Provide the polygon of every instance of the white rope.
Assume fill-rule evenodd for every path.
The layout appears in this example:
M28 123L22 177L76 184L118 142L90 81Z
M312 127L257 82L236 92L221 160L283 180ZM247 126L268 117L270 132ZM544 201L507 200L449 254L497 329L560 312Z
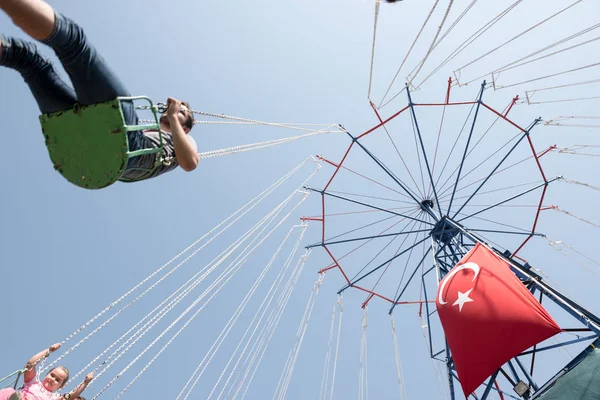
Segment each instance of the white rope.
M269 344L275 332L279 325L279 323L299 279L302 273L311 249L307 249L304 255L299 258L298 263L295 267L290 279L286 285L284 298L278 305L278 309L274 321L266 331L260 346L257 350L256 355L258 355L260 349L260 355L255 365L253 360L257 357L253 356L251 366L254 365L253 369L241 399L244 399L257 371L263 359ZM249 367L243 381L240 384L235 394L234 399L236 398L246 378L249 371Z
M435 0L435 2L433 6L410 47L401 64L389 85L378 107L381 108L388 104L396 98L405 88L404 88L398 93L385 103L384 102L400 72L407 60L422 33L429 21L439 2L439 0Z
M375 0L374 24L373 33L372 49L371 54L371 59L368 90L367 98L370 99L371 93L373 73L374 63L375 52L376 38L378 19L380 7L380 0Z
M339 311L338 328L335 354L333 366L330 396L330 400L333 400L333 397L335 385L335 380L337 368L338 357L339 351L339 347L341 335L341 329L343 313L343 299L342 294L338 296Z
M268 225L266 225L257 235L255 231L266 222L278 216L284 206L280 204L240 238L214 259L206 266L192 277L173 294L169 298L184 287L190 282L195 280L189 287L167 306L156 315L114 352L100 365L103 365L126 345L130 341L137 336L137 338L117 357L107 365L101 373L96 376L98 378L119 359L133 346L168 313L210 274L250 237L254 238L244 251L262 234ZM223 276L224 272L216 279L219 280ZM238 261L239 255L232 264ZM146 330L138 336L137 335L144 329ZM201 277L197 278L200 273ZM148 327L151 322L152 324Z
M594 116L559 116L553 118L549 120L544 121L544 126L560 126L564 127L566 126L583 127L587 127L600 128L600 125L570 124L566 124L560 123L560 121L577 120L600 120L600 117ZM600 79L593 81L589 81L595 83L600 82ZM583 82L579 84L584 84L589 82Z
M200 312L224 286L242 266L251 252L245 254L241 261L240 259L241 255L236 258L232 264L212 283L209 286L183 314L178 318L157 338L132 361L93 398L96 398L106 390L146 352L180 320L201 300L205 297L219 284L225 281L196 313L194 317ZM225 259L229 257L232 252L228 252L225 256L220 259L208 272L209 273L222 263ZM260 236L264 231L268 225L257 234L249 245L244 250L242 253L243 255L247 250ZM277 212L274 215L272 211L269 215L276 217L283 208L280 205L276 207ZM123 351L116 359L111 362L107 368L116 362L124 353ZM138 341L142 337L138 337L133 343L129 345L126 351ZM161 352L170 344L171 340L161 351ZM193 318L184 325L185 328ZM139 377L149 365L137 376ZM202 279L208 273L204 272ZM126 391L131 384L130 385L123 391ZM178 333L181 332L182 328Z
M231 356L230 361L222 371L221 376L222 377L233 359L245 337L254 324L254 329L244 348L232 370L219 395L218 398L220 398L229 383L230 379L236 371L238 366L255 334L258 327L262 325L264 330L263 318L270 306L289 268L290 263L286 263L283 268L280 269L277 277L273 282L266 296L255 314L254 318L250 323L242 339L238 341L238 345ZM290 231L278 249L269 262L269 268L271 266L293 231L298 226L294 226ZM269 324L273 312L272 310L266 323ZM219 382L217 382L214 387L209 398L218 386ZM259 314L262 308L262 314L257 322L255 322ZM256 346L253 346L250 356L253 352ZM294 246L294 252L297 250L297 246ZM261 331L259 338L261 337L263 332Z
M69 349L44 369L39 370L43 372L48 370L59 362L65 357L113 320L123 311L135 303L174 272L198 252L220 235L260 203L298 171L311 159L316 162L313 157L309 157L298 165L258 195L252 199L193 243L151 274L141 282L135 286L70 335L61 344L66 343L122 301L165 268L191 249L208 236L221 227L237 215L239 215L234 219L204 244L176 266L141 294L134 299L101 325ZM106 351L110 350L120 339L109 347ZM98 358L102 356L106 352L102 352ZM76 375L80 374L83 370Z
M438 385L444 399L450 399L449 389L447 384L447 380L448 375L446 367L442 367L442 363L432 358L431 357L431 361L434 371ZM421 325L423 336L424 341L427 349L429 350L430 354L434 354L436 351L436 349L431 347L428 338L428 333L426 330L428 325L424 317L421 314Z
M599 148L600 146L594 145L574 145L564 148L556 148L552 150L557 151L561 154L567 154L585 156L599 157L600 155L599 154L589 153L582 153L577 151L579 151L588 148Z
M239 349L253 326L254 328L241 353L233 367L218 396L219 399L224 391L247 349L264 317L271 304L287 270L286 267L280 269L278 275L272 283L265 297L258 308L255 314L233 352L208 396L207 400L211 398L229 367ZM259 279L261 283L266 274L270 269L281 251L287 242L295 227L292 227L287 234L268 262L263 272L263 274ZM260 285L256 285L255 289ZM260 318L258 317L260 313Z
M254 125L272 126L290 129L299 130L309 130L296 125L320 125L318 124L300 124L280 123L267 122L238 117L229 116L224 114L219 114L204 112L196 110L191 110L195 114L217 118L224 119L232 120L233 121L242 122Z
M198 153L199 159L206 159L215 157L240 153L269 147L294 141L300 139L327 133L337 133L340 131L328 131L327 129L333 126L328 127L320 130L305 134L286 138L277 139L238 146Z
M410 74L408 80L411 85L413 81L420 72L433 50L443 27L446 21L454 2L454 0L450 0L447 8L443 18L440 24L432 42L425 56L419 65L416 72Z
M274 394L273 399L282 400L286 398L287 389L288 389L298 357L310 320L314 306L325 275L324 273L319 275L313 286L297 331L294 345L290 351Z
M597 191L600 191L600 188L589 184L572 180L566 179L567 178L562 178L561 180L567 183L583 186Z
M588 224L593 226L600 229L600 225L597 224L585 219L570 212L562 209L557 206L551 206L550 209L561 212L567 215L577 219Z
M312 129L302 128L302 126L326 126L326 124L289 123L284 123L268 122L232 116L221 114L205 112L197 110L189 110L194 114L215 118L229 120L241 124L253 125L274 126L288 129L308 131ZM194 121L194 124L200 124L219 123L215 121ZM156 123L155 119L140 119L139 122L146 123ZM150 106L135 106L136 110L150 110Z
M600 39L600 36L568 47L527 61L524 61L536 55L566 42L600 27L600 24L596 24L577 33L559 40L536 51L509 63L463 83L463 85L467 85L476 81L478 81L490 74L494 77L494 74L497 74L527 65L532 63L576 48L593 42Z
M559 15L561 14L582 1L583 0L578 0L561 10L523 31L500 45L471 61L457 69L457 71L460 71L467 67L491 54L510 43L528 33Z
M600 267L600 263L598 261L594 260L582 253L563 241L556 241L546 238L548 241L550 246L560 252L564 255L591 272L597 275L600 275L597 270L586 265L580 261L565 252L563 247L567 247L570 250L576 253L587 260Z
M240 304L213 344L184 387L180 392L177 398L178 400L183 394L183 393L190 384L202 366L204 365L204 367L194 382L185 398L187 398L194 388L199 379L214 356L227 336L229 332L241 314L255 290L255 287L258 287L258 279ZM204 364L209 356L208 364ZM263 275L261 272L261 278Z
M334 326L336 310L338 305L337 299L333 306L330 327L329 337L326 355L325 360L324 370L323 372L320 393L319 400L325 400L325 396L327 391L329 375L331 354L331 351L333 339Z
M433 49L435 49L447 36L459 23L467 14L475 4L478 0L473 0L463 11L451 25L435 44L434 43ZM418 89L445 65L445 63L439 65L426 76L416 87Z
M511 11L519 5L524 0L517 0L507 8L480 28L451 52L449 56L432 71L419 85L421 85L463 51L468 47L503 18ZM457 76L456 83L461 85ZM470 3L469 8L473 5ZM456 76L457 71L455 71Z
M390 316L392 335L394 350L396 366L397 380L399 387L399 391L400 399L403 400L408 399L405 382L403 374L403 370L397 338L394 318L392 313Z
M543 80L550 78L575 72L586 69L600 66L600 62L596 62L591 64L567 70L530 79L523 81L508 84L504 85L494 85L496 90L504 89L524 84L538 81ZM590 100L597 97L588 97ZM578 100L577 98L573 100ZM533 102L529 104L534 104Z
M157 318L159 318L157 322L188 294L200 283L204 280L207 275L202 275L199 280L197 277L205 271L216 260L225 254L227 258L234 250L257 230L269 217L268 214L252 228L239 238L231 245L206 266L198 272L160 304L156 307L141 320L124 334L104 351L76 374L74 378L84 372L91 365L118 343L134 329L147 319L181 290L184 291L180 294L165 307L156 314L141 328L132 335L129 339L110 355L104 361L101 365L105 364L109 360L151 323ZM188 288L184 290L192 281L194 281ZM101 367L98 367L93 371L95 372ZM96 379L101 375L96 375ZM236 246L239 241L241 243Z
M188 393L184 399L190 394L216 353L227 336L233 325L239 317L249 299L249 297L240 304L240 305L221 332L213 344L188 381L177 397L179 399L191 381L203 365L204 367L197 377ZM317 170L299 187L303 187L312 177L318 170ZM205 365L204 363L208 357L209 358L207 363Z
M359 389L358 400L368 400L368 387L367 364L367 332L366 332L368 323L367 318L367 306L363 310L363 314L361 322L361 340L360 359L359 382Z
M154 362L162 353L193 320L199 313L230 279L234 275L230 275L225 282L207 301L202 307L193 314L190 318L173 336L154 357L122 391L116 398L120 398L141 376ZM258 248L282 223L286 221L289 216L302 204L307 197L308 192L305 192L298 204L291 209L268 235L264 238L250 251L248 255ZM195 306L200 299L198 299L175 321L154 341L131 363L136 361L176 324L186 314ZM119 374L120 376L129 366Z
M168 266L199 243L204 239L237 215L242 213L218 233L208 242L201 247L204 247L236 222L243 216L259 204L276 189L279 187L298 171L311 159L316 162L313 157L308 157L285 175L241 207L236 211L174 257L120 297L61 342L62 345L70 340L97 320L103 315L130 295ZM44 369L44 371L49 369L59 362L87 339L93 335L92 333L64 353ZM159 280L155 285L147 290L141 295L124 307L121 311L134 303L142 297L160 282ZM161 280L163 279L184 263L182 262L175 267L170 273L164 276ZM102 327L107 325L111 321L107 321ZM96 332L102 328L97 328ZM248 206L249 208L243 212Z
M292 171L282 178L281 178L273 185L268 189L273 189L275 188L285 181L292 174L296 172L299 168L303 166L303 165L309 158L306 160L297 167L292 170ZM263 218L263 220L257 224L254 228L248 231L245 238L238 239L238 241L244 242L248 237L251 237L258 227L267 219L271 216L273 212L270 213L270 214ZM208 272L209 273L234 251L239 245L235 246L235 242L233 246L232 244L228 249L224 251L221 255L229 250L228 254L216 265ZM200 281L204 279L207 275L205 272L200 279L196 281L195 285L188 289L188 292L200 283ZM161 311L162 312L169 310L173 307L173 302L172 300L171 304ZM123 345L121 347L108 358L109 359L121 349L122 349ZM134 343L129 346L128 346L127 350L140 339L138 337ZM144 335L154 324L159 321L157 321L149 328L148 327L145 333L144 331ZM195 275L196 276L191 279L193 279L199 275L199 274L204 271L201 271ZM182 297L178 297L180 298L175 300L178 302L182 299ZM262 193L265 194L269 194L269 190ZM160 315L160 313L154 317L153 320ZM113 347L118 341L109 347L109 348ZM123 353L117 357L120 358L123 354ZM144 326L147 327L149 323L149 322ZM158 308L161 306L159 305L153 312ZM109 365L109 366L113 364L115 360ZM318 169L320 167L317 162ZM180 288L181 290L185 284ZM127 341L129 342L132 338L131 338ZM259 199L260 202L263 199ZM232 247L236 247L233 250ZM137 334L141 330L138 330ZM140 324L136 324L136 326L138 325ZM103 364L107 362L105 360L105 362ZM163 303L161 304L164 304L164 300ZM121 336L124 337L125 335ZM184 296L188 294L186 293L186 294ZM253 205L252 208L254 207ZM135 338L135 333L134 336Z

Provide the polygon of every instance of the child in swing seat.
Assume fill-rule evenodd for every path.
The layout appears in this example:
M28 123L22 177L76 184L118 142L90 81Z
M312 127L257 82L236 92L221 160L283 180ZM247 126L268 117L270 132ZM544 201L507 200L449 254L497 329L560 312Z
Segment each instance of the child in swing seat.
M16 391L10 388L0 389L0 400L73 400L84 399L80 396L93 378L93 373L88 374L82 383L77 386L72 392L63 395L55 393L65 385L69 377L69 372L66 367L60 366L56 367L49 372L41 382L37 376L35 367L42 359L46 358L53 352L60 348L60 344L54 344L47 349L31 357L27 364L24 374L24 384L20 389Z

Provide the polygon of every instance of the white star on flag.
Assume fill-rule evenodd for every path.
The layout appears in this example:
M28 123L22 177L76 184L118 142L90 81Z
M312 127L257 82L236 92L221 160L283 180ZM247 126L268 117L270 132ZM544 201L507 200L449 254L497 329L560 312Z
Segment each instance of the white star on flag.
M473 289L471 289L464 293L458 291L458 298L453 304L453 306L458 305L459 307L459 312L462 312L463 305L468 302L473 302L474 300L468 297L470 293Z

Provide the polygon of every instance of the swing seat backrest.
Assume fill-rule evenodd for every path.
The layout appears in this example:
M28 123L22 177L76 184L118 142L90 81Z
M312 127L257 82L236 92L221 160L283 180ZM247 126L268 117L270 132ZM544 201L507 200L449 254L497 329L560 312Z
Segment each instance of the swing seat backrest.
M97 189L106 187L117 181L127 165L128 158L143 153L162 153L162 147L132 152L129 151L127 131L135 130L158 128L158 118L156 124L141 126L129 126L125 123L120 104L121 100L138 99L142 98L150 100L144 97L122 97L107 102L86 106L77 105L72 109L48 114L44 114L39 117L49 155L55 169L70 182L82 188Z

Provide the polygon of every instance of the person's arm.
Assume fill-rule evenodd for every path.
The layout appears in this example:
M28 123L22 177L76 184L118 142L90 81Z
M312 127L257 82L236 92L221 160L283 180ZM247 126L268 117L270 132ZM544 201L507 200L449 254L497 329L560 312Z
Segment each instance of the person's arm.
M29 359L26 365L26 370L24 374L24 382L27 383L31 381L36 375L35 366L43 359L49 356L53 352L57 350L61 345L57 343L44 350L33 356Z
M69 393L62 396L62 399L67 400L71 399L75 399L80 396L87 387L92 380L93 380L94 375L93 371L92 373L87 374L83 382L78 385L74 390Z
M178 116L181 106L181 102L175 99L169 98L169 107L167 112L167 116L171 129L176 157L179 165L186 171L192 171L197 167L199 160L197 152L197 146L195 141L191 136L187 135L179 120Z

